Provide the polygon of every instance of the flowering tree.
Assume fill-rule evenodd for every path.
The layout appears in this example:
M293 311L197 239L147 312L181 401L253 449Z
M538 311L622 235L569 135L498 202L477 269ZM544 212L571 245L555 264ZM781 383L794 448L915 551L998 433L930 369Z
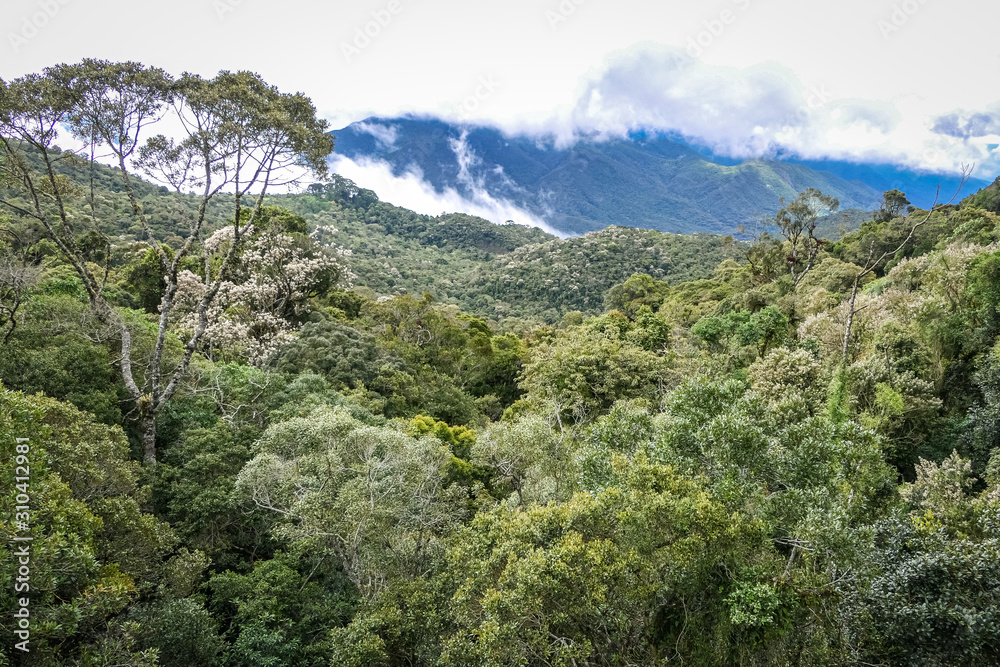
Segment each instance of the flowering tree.
M18 194L14 197L0 196L0 204L40 225L81 279L97 319L117 330L120 342L119 371L138 412L146 462L156 463L156 418L177 389L212 322L212 310L243 247L243 241L259 218L267 190L306 174L326 175L326 156L333 150L333 140L309 99L300 94L283 94L252 72L221 72L210 81L188 73L176 80L162 70L135 63L114 63L89 59L73 65L60 65L8 82L0 80L0 180ZM164 276L165 290L160 304L156 340L151 356L145 364L133 358L133 334L125 319L106 302L104 291L109 275L106 259L109 245L101 223L113 223L118 213L101 210L91 188L89 194L61 173L59 162L68 158L56 145L56 139L66 128L83 146L78 155L94 167L97 160L111 161L131 205L132 213L152 247ZM186 241L174 250L157 241L135 186L140 173L182 192L199 193L198 213L188 223ZM199 254L205 270L193 320L178 363L166 365L165 346L174 321L183 264ZM220 257L202 241L209 205L227 208L231 241ZM165 120L180 137L150 136L153 125Z
M204 350L211 356L242 356L257 366L269 360L281 345L290 341L309 308L307 300L324 292L349 275L341 259L351 253L342 247L317 243L316 238L337 231L324 228L305 235L305 221L282 210L265 207L257 224L248 230L243 249L231 264L229 274L221 279L219 290L206 313L208 324L201 339ZM197 329L201 317L198 308L208 288L204 279L191 271L179 272L176 306L179 317L177 327L187 337ZM205 240L206 249L215 257L224 257L234 242L234 228L226 225Z

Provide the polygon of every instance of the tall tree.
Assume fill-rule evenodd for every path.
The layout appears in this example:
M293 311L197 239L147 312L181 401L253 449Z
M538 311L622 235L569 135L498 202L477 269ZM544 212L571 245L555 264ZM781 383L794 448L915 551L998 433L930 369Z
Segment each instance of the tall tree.
M300 94L283 94L253 73L223 71L211 80L187 73L176 80L162 70L132 62L120 63L88 59L73 65L61 64L10 82L0 81L0 172L6 184L16 186L21 197L0 196L0 203L41 225L83 282L93 311L101 321L114 326L120 335L120 374L138 410L146 463L156 465L156 418L176 391L209 324L210 309L246 237L260 214L266 192L275 185L286 184L305 174L326 175L325 157L333 150L333 140L309 99ZM92 177L89 197L62 175L60 162L68 158L54 143L64 127L84 146L73 157L88 160L92 171L97 160L111 161L137 221L151 244L164 274L166 288L162 298L155 345L146 371L140 376L133 353L133 334L125 320L106 300L103 292L108 280L106 226L113 221L95 202ZM188 221L187 238L179 248L169 249L157 240L136 187L140 173L182 192L196 192L200 199L197 215ZM184 342L183 354L176 364L165 364L165 350L182 264L188 257L200 255L205 289L196 307L197 323ZM222 208L230 219L232 241L225 255L214 260L202 241L209 205ZM157 123L166 123L177 138L150 134Z
M897 189L893 189L884 192L883 199L879 209L875 212L874 219L877 222L887 222L893 218L902 215L907 207L910 203L903 192Z
M940 195L939 187L934 202L925 215L913 220L908 225L909 229L907 235L898 246L882 253L877 253L874 239L870 242L866 258L853 279L842 346L842 367L846 367L849 361L851 336L855 315L867 306L857 307L857 295L865 277L883 264L888 258L896 256L910 243L919 228L928 222L937 206ZM892 201L901 209L902 205L900 199L905 202L905 195L897 190L885 192L883 207L896 208ZM972 166L963 165L961 180L954 195L945 205L950 204L955 201L972 173Z
M786 262L794 284L796 287L814 265L822 240L815 237L816 222L820 213L826 211L833 213L839 208L839 201L832 196L824 195L816 188L809 188L799 194L796 200L782 207L775 215L775 222L789 247Z

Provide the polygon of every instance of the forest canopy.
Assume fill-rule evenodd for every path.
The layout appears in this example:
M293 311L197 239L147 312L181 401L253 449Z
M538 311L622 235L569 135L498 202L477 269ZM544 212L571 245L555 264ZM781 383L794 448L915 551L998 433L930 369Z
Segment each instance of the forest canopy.
M268 666L623 665L985 665L1000 655L1000 231L994 186L954 203L915 210L897 190L856 230L834 240L820 238L816 219L836 201L806 190L757 239L671 234L615 226L570 240L458 213L432 217L395 207L341 176L323 173L332 141L307 97L280 92L250 72L179 78L139 64L86 61L0 84L0 532L0 665ZM251 135L276 175L288 164L302 170L297 194L278 194L230 175L254 170L217 146L246 147ZM143 135L143 126L168 106L206 121L183 140ZM20 538L30 538L30 606L18 590ZM15 648L21 608L30 608L30 653ZM94 153L58 147L63 132L87 139ZM113 120L131 134L107 133Z

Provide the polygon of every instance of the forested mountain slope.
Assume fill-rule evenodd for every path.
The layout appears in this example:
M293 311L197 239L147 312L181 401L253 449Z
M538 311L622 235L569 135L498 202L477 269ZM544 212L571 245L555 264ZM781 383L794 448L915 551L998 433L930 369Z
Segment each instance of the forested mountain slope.
M391 119L372 118L335 131L339 154L356 160L384 160L398 176L416 168L429 186L439 192L450 189L470 197L480 190L530 211L563 232L579 234L617 225L681 232L733 233L738 226L774 214L781 206L781 198L790 199L811 186L838 197L845 208L873 209L878 204L879 192L862 182L846 180L831 173L801 165L771 160L751 160L734 164L705 156L684 144L662 137L641 137L601 141L581 139L569 147L555 146L551 139L505 135L495 128L458 126L432 119L401 118Z
M37 134L41 160L33 163L10 138L44 112L77 123L95 96L70 97L76 115L60 115L67 93L57 70L0 86L0 444L0 665L359 667L770 665L991 665L1000 653L1000 229L995 187L931 211L905 208L905 193L886 191L880 211L835 242L817 238L814 226L825 195L806 189L779 217L772 233L743 244L618 227L567 240L457 214L431 218L393 207L341 178L238 210L231 192L220 196L207 227L184 238L195 195L172 195L85 163L79 179ZM329 138L306 99L280 96L248 72L172 82L140 65L91 62L71 67L72 82L111 97L145 91L164 110L163 88L228 120L300 133L321 173ZM200 139L192 145L223 164L237 154ZM153 145L171 165L188 154ZM111 116L128 105L98 105Z
M326 188L314 187L315 193L270 198L269 202L303 214L312 227L335 227L339 232L329 237L352 249L350 264L356 286L369 288L381 295L428 292L440 301L455 303L470 311L486 317L501 319L512 316L540 317L552 323L572 309L592 313L600 311L606 289L640 271L670 282L709 277L716 263L736 253L729 240L710 234L681 235L616 226L579 237L558 239L539 230L518 225L495 225L477 217L454 213L431 218L379 201L375 194L337 176L334 183Z

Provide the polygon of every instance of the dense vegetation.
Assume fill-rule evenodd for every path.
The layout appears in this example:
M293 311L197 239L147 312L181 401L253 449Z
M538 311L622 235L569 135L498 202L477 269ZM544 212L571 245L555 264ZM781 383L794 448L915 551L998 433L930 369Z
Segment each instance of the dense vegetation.
M881 212L833 244L815 239L819 192L808 190L778 213L772 234L742 245L717 237L683 237L617 227L568 241L460 215L431 218L391 207L339 177L234 212L220 202L186 262L164 277L154 240L169 260L183 252L185 197L134 183L143 217L87 205L90 164L58 181L72 224L49 231L24 203L30 188L9 175L46 172L45 160L18 168L18 146L7 144L0 239L0 610L0 665L259 665L987 665L1000 654L1000 222L989 191L931 211L903 209L904 193L887 192ZM177 389L155 414L153 458L145 440L143 398L135 399L121 371L122 331L128 332L136 384L184 359L203 287L220 285ZM12 537L31 535L31 653L14 650L17 567ZM31 514L28 534L15 522L16 438L30 440ZM110 188L117 173L94 168L96 196L131 207L130 193ZM158 357L163 304L174 278L174 310ZM85 280L104 274L100 295L113 314L98 308ZM89 266L77 267L58 243L76 242ZM399 267L391 285L377 262Z
M270 202L301 214L315 227L331 227L340 231L329 238L349 240L355 284L376 291L369 296L428 292L440 301L460 305L464 310L502 321L509 317L528 318L553 323L572 310L595 314L600 311L605 291L637 270L671 281L710 277L713 265L735 252L723 238L707 234L681 235L622 227L612 227L580 237L559 240L537 229L516 225L494 225L484 220L463 214L448 214L431 218L379 201L376 195L336 175L331 185L314 185L308 193L271 198Z

